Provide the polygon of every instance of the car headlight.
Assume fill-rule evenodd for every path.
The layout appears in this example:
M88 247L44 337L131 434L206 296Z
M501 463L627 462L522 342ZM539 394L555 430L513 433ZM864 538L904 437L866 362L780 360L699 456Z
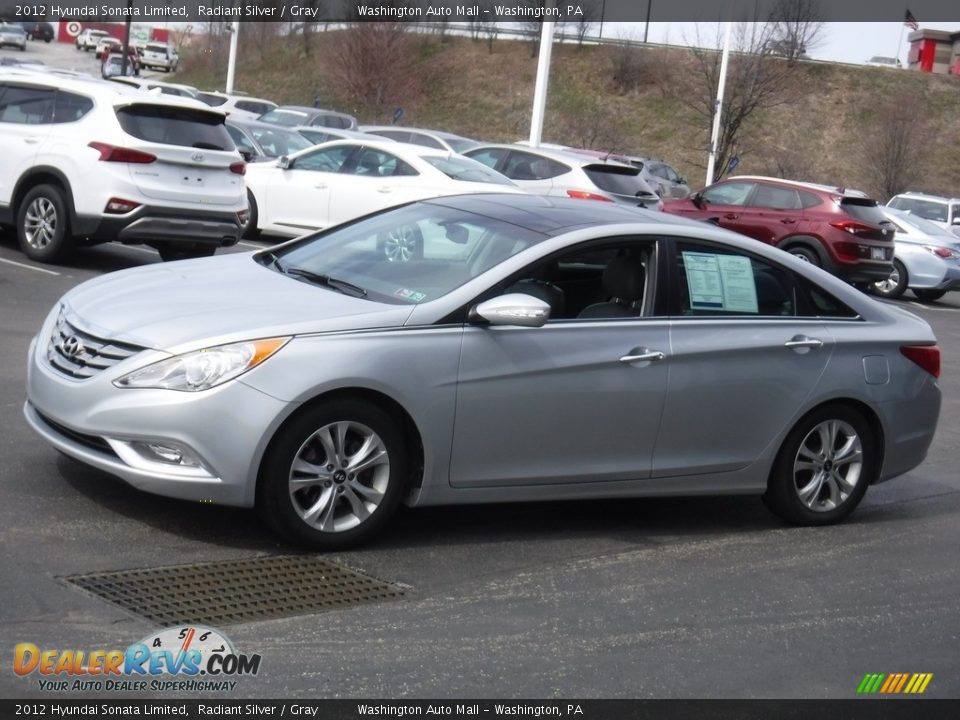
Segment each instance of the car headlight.
M114 381L114 385L120 388L142 388L165 389L191 392L206 390L233 379L262 363L283 347L291 337L279 337L221 345L175 356L138 369Z

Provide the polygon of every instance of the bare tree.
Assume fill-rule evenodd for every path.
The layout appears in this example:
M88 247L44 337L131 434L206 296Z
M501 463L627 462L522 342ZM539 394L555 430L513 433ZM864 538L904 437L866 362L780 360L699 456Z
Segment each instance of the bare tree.
M772 29L771 23L738 23L735 31L736 51L730 54L716 155L714 182L726 173L731 158L749 148L744 147L746 125L757 113L791 101L798 85L792 63L773 55L770 44ZM706 142L710 138L721 62L721 53L714 49L700 47L699 37L692 50L692 70L685 67L672 67L670 76L665 78L662 87L692 114L693 122L701 128Z
M769 23L771 27L770 35L771 51L792 61L803 57L823 41L825 30L824 16L820 4L820 0L777 0L771 12Z
M871 187L877 197L887 198L902 192L914 185L921 177L929 146L927 122L923 113L917 112L917 108L925 106L923 99L918 93L908 90L904 90L887 97L880 103L869 124L867 132L863 134L862 153L865 169L868 174Z
M580 0L578 6L582 14L570 16L567 21L573 28L576 34L578 42L578 48L582 46L585 38L589 32L592 25L601 19L601 0Z
M357 24L339 33L339 42L332 58L332 65L343 84L345 92L351 102L365 106L373 112L399 104L415 103L421 93L420 79L422 74L414 42L406 31L403 22L366 22Z

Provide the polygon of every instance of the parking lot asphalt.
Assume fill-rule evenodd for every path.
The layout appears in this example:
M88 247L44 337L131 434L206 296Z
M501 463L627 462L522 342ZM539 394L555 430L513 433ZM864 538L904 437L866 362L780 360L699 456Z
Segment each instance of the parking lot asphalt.
M925 464L903 477L871 489L854 517L840 526L816 529L786 527L753 497L631 500L405 510L376 544L330 557L352 568L410 587L405 599L283 619L230 625L222 628L241 651L263 655L260 675L243 679L229 697L545 698L852 697L867 672L933 672L929 697L960 697L957 644L960 627L960 580L956 560L960 491L955 450L960 444L960 301L957 292L930 306L900 302L932 323L943 350L943 408L937 437ZM11 233L0 233L0 538L0 653L7 654L0 675L2 697L48 697L33 678L17 678L9 665L15 644L29 641L43 648L125 648L157 627L64 583L64 575L295 554L262 527L252 511L192 504L150 496L58 455L28 428L22 416L27 345L55 300L71 286L101 273L160 260L150 249L104 245L81 253L69 266L38 266L20 254ZM249 251L258 244L246 243L228 252Z
M852 698L865 673L933 672L926 697L960 697L960 575L956 561L960 490L956 448L960 446L960 292L931 305L898 302L931 322L941 344L943 404L938 433L926 462L909 474L870 490L858 511L843 525L818 529L785 527L755 497L654 499L403 510L375 545L329 556L344 565L410 587L404 599L276 620L223 626L240 652L262 654L261 672L220 697L517 698L642 698L761 697ZM144 494L60 456L29 430L23 418L26 348L48 310L68 288L102 273L159 261L155 251L138 247L103 246L83 252L68 266L39 266L22 256L11 233L0 232L0 582L0 697L64 697L40 691L36 677L19 678L11 670L14 645L28 641L46 649L126 648L158 627L63 582L65 575L296 554L263 528L252 511L185 503ZM27 52L52 65L95 72L98 63L69 45L31 43ZM249 251L257 245L246 243L227 252ZM121 692L114 697L144 697L152 694Z

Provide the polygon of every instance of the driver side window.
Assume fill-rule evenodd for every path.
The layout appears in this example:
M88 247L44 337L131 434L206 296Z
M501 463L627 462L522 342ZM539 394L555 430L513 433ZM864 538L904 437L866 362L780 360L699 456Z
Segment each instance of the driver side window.
M746 205L747 201L755 187L753 183L739 182L728 182L715 185L703 191L701 195L702 201L708 204L731 205L737 205L741 206Z
M305 170L335 173L339 172L355 149L355 146L338 146L338 147L320 150L297 158L291 167L300 170Z

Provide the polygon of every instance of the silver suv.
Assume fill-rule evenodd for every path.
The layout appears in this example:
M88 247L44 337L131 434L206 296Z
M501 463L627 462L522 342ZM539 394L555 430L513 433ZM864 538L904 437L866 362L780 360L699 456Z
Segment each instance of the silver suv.
M908 191L891 198L887 204L888 207L907 212L932 222L960 236L960 199L926 194L912 191Z
M33 260L50 263L67 257L75 247L109 241L153 246L165 260L211 255L220 247L236 244L246 219L245 165L225 127L223 114L169 96L151 95L119 83L18 68L0 68L0 226L15 227L22 251Z
M147 68L160 69L166 72L176 72L179 61L179 56L177 50L171 45L167 43L148 42L144 47L141 62L142 67Z

